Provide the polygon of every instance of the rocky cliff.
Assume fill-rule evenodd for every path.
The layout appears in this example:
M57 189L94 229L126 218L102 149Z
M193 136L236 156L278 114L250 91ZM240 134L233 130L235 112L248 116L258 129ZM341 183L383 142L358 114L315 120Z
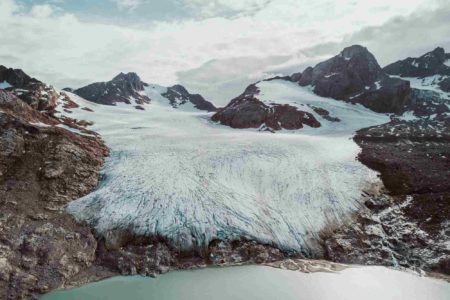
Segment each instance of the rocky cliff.
M305 125L316 128L321 126L320 122L310 113L300 110L296 107L286 104L264 103L257 98L259 91L256 85L250 85L242 95L230 101L228 105L223 108L219 109L217 113L212 116L213 121L235 128L258 128L262 130L301 129Z
M366 47L355 45L344 49L337 55L325 61L318 64L314 67L309 67L301 73L296 73L291 76L291 80L302 86L312 86L314 91L317 95L355 103L359 103L377 112L389 113L395 113L399 114L406 110L407 106L411 104L410 87L409 82L391 78L382 70L373 54L369 52Z

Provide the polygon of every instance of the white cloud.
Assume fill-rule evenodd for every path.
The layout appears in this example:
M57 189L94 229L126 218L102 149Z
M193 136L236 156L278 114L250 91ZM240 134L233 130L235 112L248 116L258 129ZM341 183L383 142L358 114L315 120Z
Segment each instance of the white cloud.
M43 4L43 5L33 5L30 12L31 16L38 18L45 18L49 17L53 14L54 10L51 6L47 4Z
M19 6L14 0L0 0L0 18L5 18L9 16L18 11L20 7Z
M180 0L186 7L196 11L198 15L205 17L209 17L221 15L229 15L250 13L258 11L271 2L273 0Z
M119 9L124 10L134 10L144 2L143 0L113 0L116 4Z
M344 37L349 36L368 26L376 28L396 16L408 16L419 9L421 15L429 14L433 4L441 0L409 0L407 7L403 1L380 0L376 1L363 1L343 0L337 1L273 0L269 2L254 0L246 0L262 6L250 14L238 14L232 18L219 16L170 22L149 23L144 26L122 26L81 20L72 14L57 10L54 6L34 8L27 12L13 0L0 0L0 27L8 30L0 30L0 64L18 67L47 82L61 87L68 86L77 87L88 82L111 79L119 71L137 71L145 81L163 84L173 84L180 80L190 87L206 90L214 97L225 87L233 86L229 93L239 93L248 81L268 73L317 60L318 56L333 54L335 49L331 47L320 52L306 53L306 49L326 43L339 46ZM382 29L362 41L377 49L385 48L385 54L397 44L384 38ZM212 0L235 11L248 9L236 1ZM407 31L411 40L422 47L430 45L431 38L418 39L404 27L402 32ZM445 29L428 31L434 42L444 38ZM192 5L201 5L203 0L190 0ZM448 1L440 6L449 6ZM133 4L127 8L132 10Z

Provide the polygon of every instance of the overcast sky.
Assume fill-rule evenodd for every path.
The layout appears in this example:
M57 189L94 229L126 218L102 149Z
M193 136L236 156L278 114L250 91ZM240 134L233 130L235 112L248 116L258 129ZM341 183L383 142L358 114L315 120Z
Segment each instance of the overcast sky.
M166 85L180 83L185 85L193 92L199 92L217 104L224 104L232 97L242 92L247 84L271 75L301 71L308 65L338 53L343 47L357 43L368 47L375 55L381 65L410 56L416 56L442 45L450 53L450 0L374 0L370 1L344 0L96 0L0 0L0 63L9 67L20 68L41 80L61 88L66 86L78 87L94 81L107 81L121 71L133 71L138 73L144 81Z

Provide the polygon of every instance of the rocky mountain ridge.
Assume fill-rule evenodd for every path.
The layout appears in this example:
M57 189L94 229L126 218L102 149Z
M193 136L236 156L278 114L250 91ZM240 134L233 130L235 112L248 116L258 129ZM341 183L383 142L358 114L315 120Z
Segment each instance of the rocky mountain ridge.
M135 105L136 109L144 110L143 105L151 103L152 99L146 94L145 89L151 87L151 85L142 81L136 73L131 72L129 73L120 73L110 81L93 83L81 88L77 89L66 88L66 90L71 92L87 100L97 103L107 105L115 105L119 103L131 104ZM182 85L175 85L166 89L162 96L167 98L172 107L177 108L189 103L199 110L212 111L216 110L215 106L210 102L206 100L199 94L190 94Z
M388 65L383 68L383 71L388 74L394 75L398 75L402 77L426 77L434 75L450 75L450 53L445 53L445 51L442 47L438 47L433 50L419 57L415 58L409 57L403 60L398 61Z
M355 45L344 49L336 56L318 64L314 67L309 67L301 73L297 73L291 76L291 80L295 81L301 86L313 86L314 93L320 96L328 97L353 103L359 103L376 112L401 114L411 102L410 87L408 82L397 79L391 78L383 72L376 59L366 48L358 45Z
M308 67L301 73L296 73L289 76L271 78L266 80L285 80L297 83L301 86L311 86L313 92L317 95L356 104L360 104L376 112L400 115L408 111L419 117L430 116L436 114L440 115L450 112L449 107L438 93L418 88L412 88L410 82L401 78L391 78L395 66L411 66L411 59L395 63L382 69L373 55L364 47L355 45L344 49L337 55L312 67ZM232 100L212 117L213 121L236 128L259 128L267 117L267 111L273 111L276 106L276 99L273 99L274 103L270 105L260 103L257 98L258 91L253 83L240 96ZM448 56L442 48L438 48L416 60L422 65L431 66L420 74L443 76L438 84L445 93L446 82L450 79L445 76L448 67L444 63ZM278 125L281 119L286 120L286 115L275 114L274 120L267 127L273 130L286 129L298 129L304 127L300 124L289 126ZM296 114L289 114L290 123L300 122L305 112L300 112ZM290 107L288 111L295 112L296 108Z

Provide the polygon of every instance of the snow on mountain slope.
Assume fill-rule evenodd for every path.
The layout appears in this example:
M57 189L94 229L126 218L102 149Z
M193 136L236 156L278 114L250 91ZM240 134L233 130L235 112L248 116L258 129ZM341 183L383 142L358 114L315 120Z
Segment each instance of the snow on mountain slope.
M71 117L93 121L91 129L100 133L112 151L103 170L104 179L96 191L70 204L68 209L77 219L87 221L101 234L113 229L127 229L139 234L163 236L182 250L206 246L213 239L236 239L242 237L273 244L287 250L308 251L313 248L317 233L325 226L342 220L358 207L362 189L378 181L376 174L355 159L360 148L350 139L356 129L390 121L387 116L374 113L363 107L316 96L307 89L284 81L258 83L262 100L283 103L307 104L318 104L343 121L338 124L325 121L323 128L292 131L283 130L275 134L253 130L237 130L213 123L209 119L211 114L192 109L175 110L162 95L164 87L149 85L144 91L153 102L145 105L146 111L139 111L127 105L105 106L86 101L72 94L69 96L81 107L73 110ZM89 113L84 106L94 111Z
M3 82L0 82L0 89L6 89L12 87L9 83L10 82L5 81L1 81Z
M450 100L450 93L444 91L439 87L439 83L443 80L447 78L448 78L448 76L436 75L420 78L410 77L403 77L392 75L389 77L398 78L409 81L412 88L431 91L438 93L440 98L444 100Z

